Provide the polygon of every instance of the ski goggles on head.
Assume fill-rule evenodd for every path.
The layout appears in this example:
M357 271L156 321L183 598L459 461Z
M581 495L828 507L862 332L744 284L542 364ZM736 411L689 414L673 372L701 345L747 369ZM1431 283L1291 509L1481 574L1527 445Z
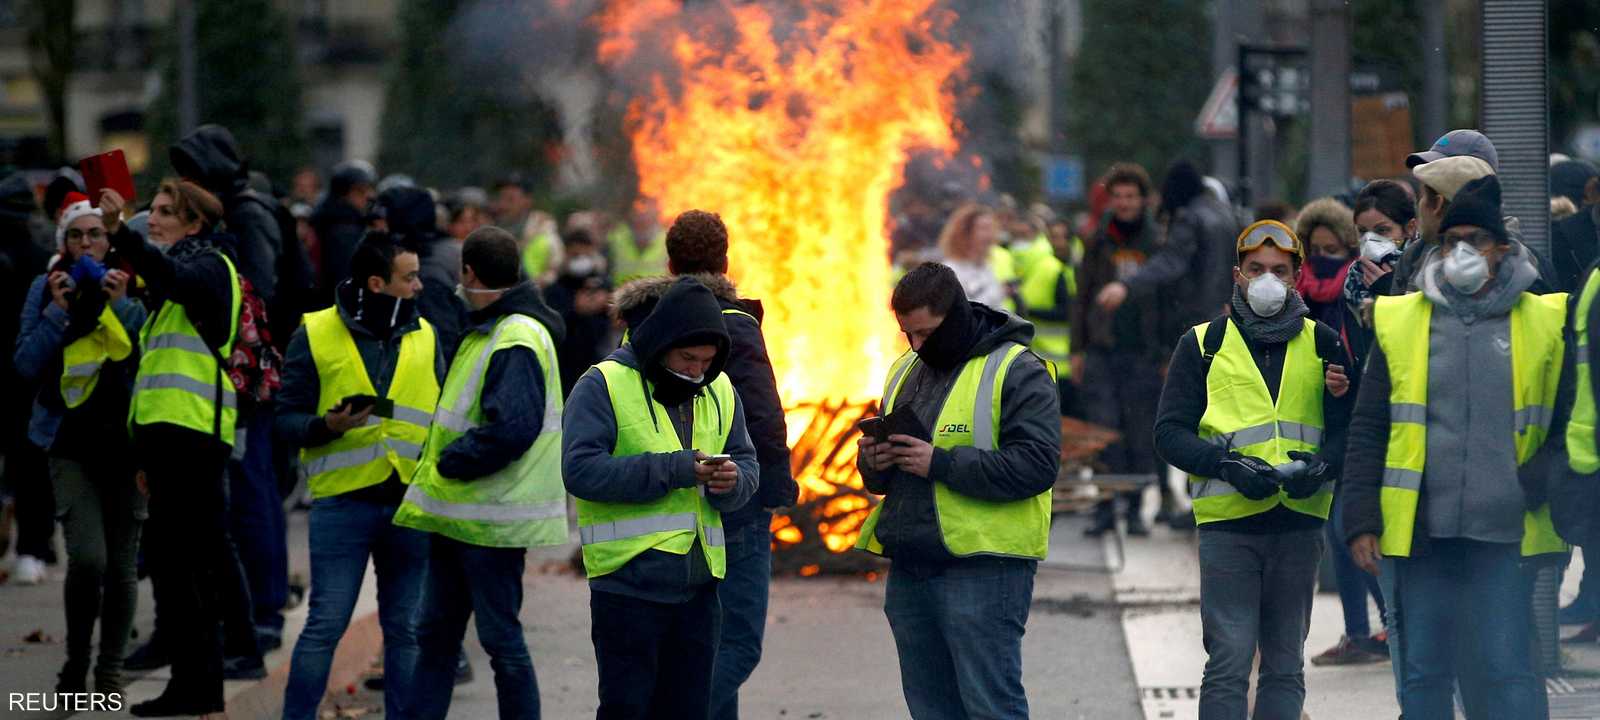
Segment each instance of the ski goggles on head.
M1288 226L1276 220L1262 220L1248 226L1239 235L1236 242L1236 252L1240 257L1265 245L1270 244L1303 260L1305 256L1302 242Z

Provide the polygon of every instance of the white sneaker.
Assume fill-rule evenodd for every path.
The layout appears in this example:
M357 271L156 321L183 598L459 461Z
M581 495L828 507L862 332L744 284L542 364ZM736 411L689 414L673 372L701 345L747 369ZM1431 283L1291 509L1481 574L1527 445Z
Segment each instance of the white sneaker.
M23 585L39 585L46 579L47 568L42 561L32 556L19 555L13 569L12 582Z

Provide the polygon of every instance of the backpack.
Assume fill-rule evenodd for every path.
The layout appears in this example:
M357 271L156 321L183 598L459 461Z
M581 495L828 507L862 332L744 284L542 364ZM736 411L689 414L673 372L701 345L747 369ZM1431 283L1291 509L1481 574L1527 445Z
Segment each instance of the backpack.
M241 407L245 402L268 403L282 384L280 373L284 362L282 354L273 343L266 306L247 279L239 275L241 300L236 339L230 356L224 359L223 366L241 400Z
M1221 316L1210 322L1201 343L1202 375L1208 375L1214 357L1220 350L1230 323L1228 316ZM1324 340L1325 333L1314 332L1317 357L1323 361L1324 369L1330 364L1341 361L1341 344L1336 336L1328 340Z

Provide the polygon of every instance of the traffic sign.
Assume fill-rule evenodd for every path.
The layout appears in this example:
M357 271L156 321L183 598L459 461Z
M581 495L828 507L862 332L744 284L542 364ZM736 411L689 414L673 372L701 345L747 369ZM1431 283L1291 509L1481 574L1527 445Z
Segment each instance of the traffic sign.
M1236 139L1238 132L1238 117L1237 106L1238 78L1236 69L1229 68L1223 72L1214 85L1208 98L1195 122L1195 132L1200 138L1216 140L1227 140Z

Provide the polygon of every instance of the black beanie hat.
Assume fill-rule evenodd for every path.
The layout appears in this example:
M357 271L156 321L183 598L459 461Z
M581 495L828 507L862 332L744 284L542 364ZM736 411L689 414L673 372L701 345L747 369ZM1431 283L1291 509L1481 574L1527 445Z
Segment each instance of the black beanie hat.
M1510 242L1502 214L1501 187L1496 175L1489 175L1470 182L1460 188L1447 207L1439 228L1440 235L1453 227L1466 225L1478 227L1493 235L1501 245Z

